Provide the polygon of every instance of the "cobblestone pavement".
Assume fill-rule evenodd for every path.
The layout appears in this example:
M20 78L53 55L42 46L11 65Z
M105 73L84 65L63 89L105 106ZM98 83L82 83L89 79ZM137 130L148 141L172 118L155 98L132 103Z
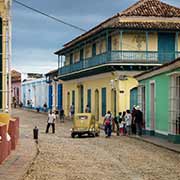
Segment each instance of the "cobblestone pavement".
M94 138L78 138L72 139L70 136L71 121L67 121L63 124L58 122L56 124L56 134L51 133L47 134L44 133L46 124L47 115L30 112L25 112L18 110L21 118L23 120L24 128L29 128L30 132L35 125L37 125L40 131L39 138L39 148L40 152L25 176L23 180L102 180L167 180L180 180L180 154L175 153L170 151L136 139L125 137L116 137L115 135L108 139L104 137L104 133L102 132L100 137Z

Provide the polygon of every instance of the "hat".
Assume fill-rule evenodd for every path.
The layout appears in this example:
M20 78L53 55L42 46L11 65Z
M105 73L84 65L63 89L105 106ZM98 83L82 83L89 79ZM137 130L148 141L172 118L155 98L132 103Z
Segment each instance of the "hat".
M140 110L140 106L137 105L135 108L136 110Z

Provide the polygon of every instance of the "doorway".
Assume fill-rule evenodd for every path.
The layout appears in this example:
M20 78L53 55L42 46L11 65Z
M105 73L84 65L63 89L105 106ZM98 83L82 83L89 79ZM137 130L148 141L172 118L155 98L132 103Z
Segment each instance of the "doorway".
M99 91L97 88L95 91L95 107L94 105L95 109L95 119L98 120L99 120Z
M155 130L155 83L151 83L150 86L150 93L151 91L150 100L151 104L150 105L151 109L150 114L151 112L151 130Z
M68 92L67 95L67 112L69 116L70 104L70 92Z

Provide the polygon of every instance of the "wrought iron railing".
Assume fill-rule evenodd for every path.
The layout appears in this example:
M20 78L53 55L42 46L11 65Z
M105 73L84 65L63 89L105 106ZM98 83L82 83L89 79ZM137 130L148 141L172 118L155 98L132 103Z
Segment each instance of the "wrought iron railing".
M163 64L163 63L171 61L178 57L180 57L180 52L169 52L163 53L165 52L151 51L109 51L111 52L106 52L95 56L93 57L87 58L81 61L77 62L73 64L67 65L59 69L59 74L61 75L77 71L84 69L91 68L89 67L94 67L98 65L110 63L114 62L119 63L125 62L130 63L145 63L143 64L156 63Z

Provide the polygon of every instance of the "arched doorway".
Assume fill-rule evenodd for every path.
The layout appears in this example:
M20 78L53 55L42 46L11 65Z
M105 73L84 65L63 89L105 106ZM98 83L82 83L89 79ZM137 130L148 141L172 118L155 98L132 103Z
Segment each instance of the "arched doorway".
M116 117L116 90L112 89L111 92L111 111L114 117L115 115Z
M95 109L95 116L96 120L99 120L99 91L97 88L95 91L95 107L94 105Z
M70 92L68 92L67 95L67 108L66 106L67 110L67 114L69 115L70 103Z

